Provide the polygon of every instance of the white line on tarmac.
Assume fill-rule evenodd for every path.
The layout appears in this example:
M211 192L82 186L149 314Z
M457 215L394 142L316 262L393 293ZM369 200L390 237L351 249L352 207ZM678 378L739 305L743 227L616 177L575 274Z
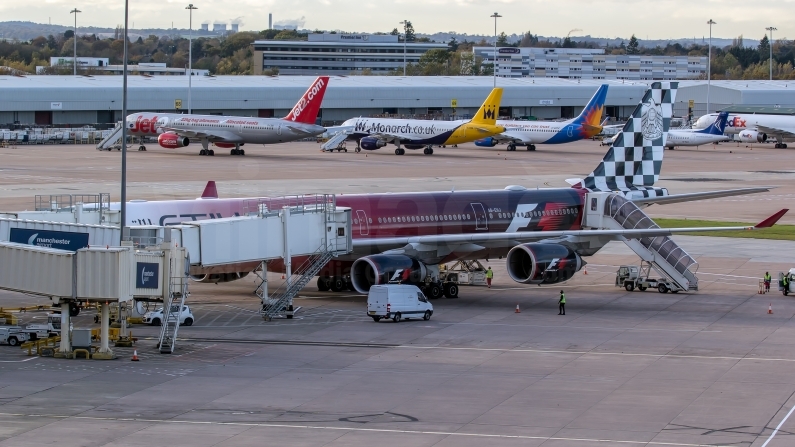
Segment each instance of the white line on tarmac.
M271 423L222 422L206 421L172 420L163 420L132 418L99 417L59 415L0 413L0 416L23 417L27 418L34 417L42 417L65 420L111 421L116 422L140 422L158 424L174 424L216 426L223 426L300 429L311 430L325 430L372 433L432 435L495 439L510 439L579 442L646 446L650 445L661 446L688 447L714 447L714 444L696 444L669 442L618 440L579 438L517 435L507 435L478 433L408 430L370 428L321 426Z
M34 356L36 357L31 357L23 360L5 361L0 361L0 363L17 363L26 362L38 358L38 356Z
M723 331L711 330L689 329L667 329L645 328L610 327L598 327L576 326L535 325L512 324L500 323L470 323L466 322L456 323L448 323L440 322L439 325L465 325L488 326L504 326L527 327L534 327L560 329L582 329L589 330L593 329L600 330L627 331L651 331L674 332L687 332L710 333L719 333Z
M743 360L758 361L783 362L790 362L795 363L795 359L754 357L709 356L678 354L627 353L619 352L570 351L533 349L514 349L492 348L449 347L437 346L425 346L399 345L394 348L401 349L455 350L474 351L486 351L512 353L570 354L575 355L627 356L636 357L671 358L696 359L719 360L732 360L739 361Z
M775 436L778 432L781 427L795 410L795 406L793 406L793 407L782 420L771 434L769 437L761 447L766 447L768 444Z

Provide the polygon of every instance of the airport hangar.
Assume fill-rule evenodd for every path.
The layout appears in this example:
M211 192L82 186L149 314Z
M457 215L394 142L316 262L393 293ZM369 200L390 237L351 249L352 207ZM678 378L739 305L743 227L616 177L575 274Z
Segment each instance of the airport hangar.
M319 120L325 125L334 125L354 116L383 116L433 118L468 118L475 112L492 88L492 77L473 77L331 76ZM41 76L0 76L0 127L37 125L63 127L94 125L111 127L121 119L121 76ZM500 115L504 117L534 116L540 119L570 118L578 114L601 83L609 85L605 115L621 119L629 116L644 92L649 81L573 80L550 78L497 78L497 85L505 88ZM274 117L285 116L311 83L314 76L196 76L192 83L192 113L205 114ZM731 105L795 107L795 81L712 81L710 93L711 110ZM188 106L188 79L172 76L129 76L128 112L155 111L163 113L186 113ZM707 81L680 81L675 116L686 116L689 100L695 100L694 116L706 113Z

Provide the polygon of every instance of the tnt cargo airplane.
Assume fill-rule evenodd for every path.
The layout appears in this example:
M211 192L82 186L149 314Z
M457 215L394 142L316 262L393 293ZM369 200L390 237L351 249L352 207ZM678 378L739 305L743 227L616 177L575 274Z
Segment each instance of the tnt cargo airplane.
M261 118L228 116L143 113L130 114L127 118L127 125L131 135L143 137L150 136L158 136L158 142L162 147L172 149L188 146L192 137L200 139L202 147L198 154L213 156L215 151L209 148L210 142L221 148L231 148L230 155L245 155L245 151L239 147L245 144L273 144L293 141L322 134L326 129L315 123L329 80L329 76L321 76L316 79L285 118ZM147 150L142 143L138 150Z
M425 156L433 154L433 145L452 145L474 141L478 139L503 132L506 128L495 124L503 91L503 88L494 88L473 118L468 121L461 120L449 121L379 118L353 118L346 121L340 126L327 129L332 138L322 146L323 150L332 151L346 139L358 141L356 150L377 150L391 143L396 144L395 155L403 155L406 149L424 149Z
M785 140L790 141L795 140L795 116L789 115L759 114L729 113L725 133L737 134L740 141L747 143L765 142L771 137L776 139L775 148L787 148ZM699 129L707 127L715 118L718 114L712 113L700 117L693 127Z
M725 136L724 132L728 116L728 112L722 112L717 117L713 123L704 129L673 129L669 131L666 143L666 147L673 149L677 146L697 146L730 140L730 138Z
M573 119L561 122L518 121L498 120L496 124L505 126L506 131L494 136L481 139L475 142L476 146L492 147L500 143L507 143L507 151L515 151L517 145L525 145L528 151L535 151L535 144L556 144L567 143L593 137L602 131L602 118L608 85L602 85L589 101L579 116Z
M569 180L571 188L533 189L515 186L492 190L350 195L337 195L337 206L350 207L353 220L353 253L331 261L319 272L318 289L340 291L346 288L365 294L372 285L386 282L395 274L410 268L411 281L423 287L428 297L457 296L458 286L439 277L439 264L462 260L506 258L509 276L516 282L526 284L550 284L568 280L586 264L582 257L592 255L610 241L634 240L666 252L680 264L690 258L669 239L670 235L684 232L723 230L728 228L660 228L637 207L655 204L666 204L762 192L769 188L750 188L672 195L664 188L653 186L659 177L665 142L677 86L676 82L655 82L647 92L618 139L595 170L587 178ZM227 217L244 213L244 207L258 199L217 199L214 184L209 186L204 199L154 202L129 202L127 225L165 225L200 219ZM260 264L256 262L191 270L194 279L209 282L231 281L247 275ZM583 219L584 213L599 210L613 216L620 224L611 229L591 229ZM732 227L749 230L773 225L787 210L783 210L753 227ZM599 207L590 192L615 192ZM284 271L284 264L271 261L268 268L273 271ZM300 265L303 261L295 258L292 265Z

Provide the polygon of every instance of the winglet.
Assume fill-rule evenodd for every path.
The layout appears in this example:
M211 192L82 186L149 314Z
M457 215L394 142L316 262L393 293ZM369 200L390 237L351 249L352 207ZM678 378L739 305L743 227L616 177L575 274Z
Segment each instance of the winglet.
M203 199L218 199L218 194L215 181L208 181L206 186L200 198Z
M756 229L763 228L767 228L771 227L781 219L789 210L787 209L783 209L769 217L755 226Z

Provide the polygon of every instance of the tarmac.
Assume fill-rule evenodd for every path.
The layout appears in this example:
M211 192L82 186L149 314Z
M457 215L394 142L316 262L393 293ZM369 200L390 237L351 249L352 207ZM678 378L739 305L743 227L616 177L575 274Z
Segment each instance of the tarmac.
M253 278L218 285L192 283L189 303L197 320L192 327L181 327L176 353L162 356L154 348L157 327L133 326L140 363L129 362L133 349L116 347L117 361L94 361L28 357L19 349L0 345L0 446L331 446L689 446L704 445L778 447L795 445L795 335L795 300L776 292L757 294L759 277L795 267L795 242L684 236L676 240L699 261L700 288L697 293L628 292L613 285L617 265L638 263L637 257L621 243L610 243L570 282L549 286L527 286L510 282L503 261L490 260L495 273L495 287L462 287L460 298L434 300L435 311L430 321L374 322L365 315L365 297L350 293L318 292L311 282L294 302L301 307L295 319L264 322L258 315ZM433 157L411 151L401 157L387 150L365 153L320 153L314 142L247 148L245 157L199 157L191 147L175 151L151 147L147 152L130 152L129 199L196 198L207 180L216 180L222 196L493 188L519 183L528 187L566 186L564 179L586 176L606 151L593 141L561 146L540 146L537 152L468 146L436 149ZM793 201L795 187L795 152L762 145L753 149L729 144L666 152L660 184L675 193L764 185L778 187L769 193L711 201L650 207L652 215L757 222ZM81 194L109 192L118 200L118 153L96 152L90 146L20 146L15 149L0 148L0 211L31 208L34 194ZM47 299L0 291L0 307L45 304ZM557 296L560 289L567 291L566 316L557 316ZM93 326L93 310L76 317L74 327ZM19 314L22 322L42 321L44 313ZM279 285L281 277L270 275L272 289ZM782 221L795 223L791 214Z

